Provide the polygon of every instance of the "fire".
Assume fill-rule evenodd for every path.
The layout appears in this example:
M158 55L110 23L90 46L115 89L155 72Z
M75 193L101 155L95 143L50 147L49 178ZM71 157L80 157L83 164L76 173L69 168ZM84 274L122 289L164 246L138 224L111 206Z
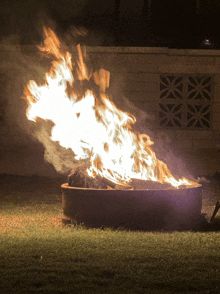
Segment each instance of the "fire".
M157 159L157 158L150 145L154 144L148 135L136 132L132 128L136 121L134 116L118 109L106 94L106 90L109 86L110 73L103 69L93 72L88 70L84 62L85 51L84 54L78 44L77 48L79 57L76 63L72 61L72 57L70 53L63 50L60 42L54 32L50 29L44 29L46 37L43 46L38 48L42 51L54 57L50 71L45 74L45 81L43 85L39 85L33 80L29 81L24 91L25 97L28 103L27 114L28 119L34 121L38 118L52 121L54 125L51 132L51 141L58 141L62 147L69 148L73 151L77 160L86 159L90 160L90 166L87 172L92 177L100 176L107 178L116 183L127 184L133 179L138 179L154 181L162 183L169 183L175 187L182 185L196 185L196 183L189 181L185 178L177 179L173 177L166 164ZM79 93L75 86L79 85L82 86L86 81L88 85L93 85L92 89Z

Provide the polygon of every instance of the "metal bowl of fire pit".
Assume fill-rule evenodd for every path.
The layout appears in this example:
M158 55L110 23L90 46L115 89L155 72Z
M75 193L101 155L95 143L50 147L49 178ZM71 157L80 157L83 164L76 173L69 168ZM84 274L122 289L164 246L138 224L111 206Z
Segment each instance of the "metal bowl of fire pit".
M150 190L132 190L98 189L73 187L66 184L61 185L62 193L63 223L73 223L78 224L83 223L87 226L93 228L107 227L116 228L121 228L135 230L186 230L194 228L201 218L202 198L202 186L191 187Z

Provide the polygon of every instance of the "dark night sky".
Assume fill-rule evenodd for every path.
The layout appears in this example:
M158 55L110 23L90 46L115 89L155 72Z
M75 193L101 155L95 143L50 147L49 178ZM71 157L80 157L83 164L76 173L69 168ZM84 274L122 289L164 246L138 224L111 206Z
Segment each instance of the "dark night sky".
M2 37L13 35L19 36L21 44L29 44L39 42L42 26L50 18L61 33L65 33L71 25L82 25L91 31L95 31L99 36L97 44L107 46L111 45L146 46L163 46L185 48L200 48L203 40L207 37L213 44L214 48L220 48L220 0L214 0L210 1L206 0L151 0L151 10L148 9L148 0L142 0L131 1L127 0L58 0L30 0L26 1L20 0L2 0L0 6L0 34ZM87 38L86 42L90 45L96 45L96 40L91 41L91 38Z

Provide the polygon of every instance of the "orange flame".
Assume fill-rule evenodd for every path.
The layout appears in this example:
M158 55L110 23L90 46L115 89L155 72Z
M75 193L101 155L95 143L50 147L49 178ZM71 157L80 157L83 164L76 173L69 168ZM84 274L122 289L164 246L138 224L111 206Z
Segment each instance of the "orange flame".
M77 80L82 84L84 80L93 81L93 84L99 86L98 94L91 90L88 90L80 96L74 88L74 83L76 79L73 74L73 67L76 66L72 61L72 57L70 53L62 50L60 42L54 32L50 29L44 29L46 37L44 42L44 46L38 48L42 51L54 56L56 60L52 64L51 70L45 74L45 83L42 85L37 85L35 81L30 81L24 90L25 98L28 102L27 115L28 119L35 121L37 117L47 120L51 120L54 124L51 135L51 140L58 141L61 146L72 149L76 155L76 159L89 159L91 163L87 173L93 177L100 176L108 178L117 183L126 184L132 179L138 179L156 181L163 183L169 183L175 187L182 185L195 185L197 184L184 178L178 180L173 177L166 164L157 159L156 155L150 147L153 143L148 135L133 131L132 126L136 121L134 116L118 109L106 94L106 90L109 86L110 73L106 70L102 69L93 73L88 71L83 59L83 55L80 46L77 46L79 55L76 71L78 76Z

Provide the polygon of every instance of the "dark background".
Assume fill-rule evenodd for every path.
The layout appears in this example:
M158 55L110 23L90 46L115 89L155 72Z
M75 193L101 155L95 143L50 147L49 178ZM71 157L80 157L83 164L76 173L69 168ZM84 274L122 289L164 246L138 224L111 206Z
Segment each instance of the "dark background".
M14 42L18 42L22 44L32 44L38 43L41 38L43 25L47 25L54 26L61 35L64 35L71 31L72 26L87 28L88 32L87 37L81 37L82 41L87 45L118 46L164 46L178 48L220 48L220 0L132 0L30 0L26 1L18 0L2 0L0 6L0 34L1 38L10 37ZM204 42L207 38L210 42Z

